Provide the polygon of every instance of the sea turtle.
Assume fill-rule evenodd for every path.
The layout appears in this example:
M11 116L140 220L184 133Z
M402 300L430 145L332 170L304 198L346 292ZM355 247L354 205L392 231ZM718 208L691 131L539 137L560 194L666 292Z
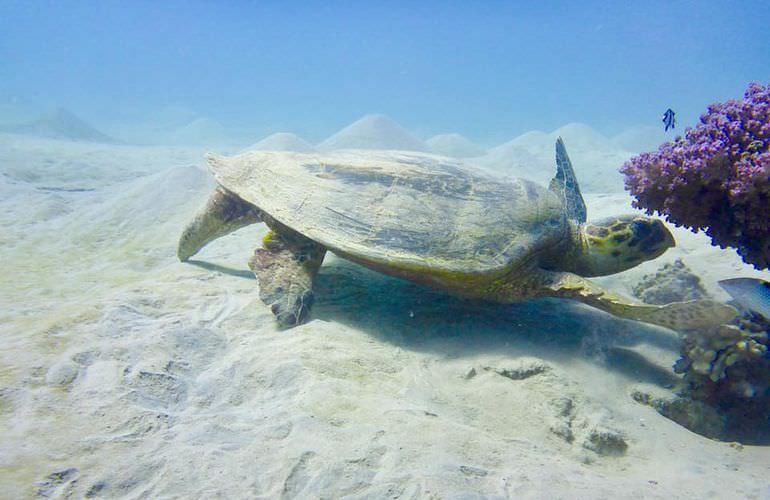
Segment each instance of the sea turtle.
M459 296L506 303L537 297L556 297L575 299L618 316L679 329L696 328L725 322L735 315L733 307L707 300L674 303L662 306L634 303L603 290L583 277L613 274L658 256L676 243L662 221L641 215L625 215L587 224L585 205L562 139L556 142L557 172L548 189L525 179L502 179L470 167L455 159L414 152L396 151L352 150L326 153L248 152L229 158L209 155L208 164L218 185L207 204L182 233L177 256L184 262L213 240L252 223L265 222L270 230L248 264L258 279L261 301L270 306L279 323L287 327L305 321L313 302L313 282L327 251L385 274L441 289Z

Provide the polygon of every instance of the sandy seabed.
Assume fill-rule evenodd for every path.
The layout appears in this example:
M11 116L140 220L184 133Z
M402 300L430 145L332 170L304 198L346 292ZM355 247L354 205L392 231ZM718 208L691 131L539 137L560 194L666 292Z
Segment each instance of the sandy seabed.
M639 387L669 388L677 379L670 367L679 355L674 332L614 318L579 304L549 299L505 306L471 304L404 282L382 276L330 256L321 270L311 322L288 331L277 330L270 311L258 299L258 285L245 264L266 228L253 225L211 244L190 265L177 262L174 250L180 230L204 201L213 185L198 149L97 145L0 135L0 258L4 264L0 292L0 480L2 497L111 498L770 498L770 448L716 442L692 433L629 397ZM680 246L655 261L599 282L625 295L641 276L680 256L714 295L725 300L715 281L733 276L759 276L731 252L712 248L705 237L674 228ZM629 198L621 192L587 194L589 218L631 211ZM602 176L602 171L586 171L576 162L579 177Z

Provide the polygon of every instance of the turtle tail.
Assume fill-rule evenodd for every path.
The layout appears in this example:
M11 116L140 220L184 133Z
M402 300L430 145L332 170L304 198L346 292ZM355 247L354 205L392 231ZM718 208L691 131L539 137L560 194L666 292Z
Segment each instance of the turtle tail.
M243 200L231 192L220 186L215 189L204 207L184 230L179 241L177 255L180 261L185 262L210 242L243 227L263 221L261 211L255 206Z

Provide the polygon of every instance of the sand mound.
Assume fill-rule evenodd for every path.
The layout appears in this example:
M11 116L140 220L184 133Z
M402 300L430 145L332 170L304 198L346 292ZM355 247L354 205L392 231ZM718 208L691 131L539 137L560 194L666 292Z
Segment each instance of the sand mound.
M182 127L193 122L198 119L202 118L200 114L193 110L183 105L169 105L161 108L155 111L148 116L146 120L146 125L155 130L161 130L168 131Z
M33 184L41 188L68 189L92 189L167 169L171 167L199 164L203 157L204 149L159 147L145 147L47 139L11 134L0 134L0 173L11 179Z
M584 124L573 123L564 126L550 133L535 131L526 133L490 150L487 155L477 160L482 165L504 174L528 178L546 185L555 173L555 158L554 145L557 138L562 137L574 166L581 188L585 192L617 192L623 190L623 179L618 169L632 154L612 143L608 138Z
M477 157L485 154L484 149L469 140L460 134L454 133L442 134L434 136L427 140L425 142L430 152L442 155L459 158Z
M312 152L316 150L303 139L295 134L282 132L284 133L275 133L242 150L247 151L253 150L260 151L280 151L303 152Z
M198 118L166 134L163 138L162 143L173 145L209 147L215 147L225 145L231 142L224 127L217 121L207 118Z
M34 121L18 125L3 127L2 131L11 133L66 140L100 142L114 142L114 140L87 123L70 111L63 108L59 108L42 116Z
M561 137L567 144L571 143L580 148L586 150L599 150L601 151L618 149L608 138L588 125L580 123L569 123L557 129L550 134L551 137Z
M319 149L325 150L346 149L392 149L418 151L427 151L427 147L423 142L411 135L411 133L394 121L384 115L372 114L362 118L341 130L318 145Z
M555 173L554 143L548 134L538 131L530 131L507 142L489 150L485 156L476 160L481 164L507 175L528 178L543 183L549 181ZM568 145L568 151L572 149Z

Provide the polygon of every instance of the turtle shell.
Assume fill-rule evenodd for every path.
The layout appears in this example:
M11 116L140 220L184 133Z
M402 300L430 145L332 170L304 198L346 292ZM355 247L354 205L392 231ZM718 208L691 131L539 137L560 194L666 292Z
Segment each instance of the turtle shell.
M449 272L480 275L499 273L562 241L568 232L563 203L554 193L528 180L499 178L468 166L457 160L427 154L396 151L349 150L328 153L250 152L232 157L208 156L211 171L220 185L258 207L279 222L321 244L337 254L383 268L393 268L432 273Z

